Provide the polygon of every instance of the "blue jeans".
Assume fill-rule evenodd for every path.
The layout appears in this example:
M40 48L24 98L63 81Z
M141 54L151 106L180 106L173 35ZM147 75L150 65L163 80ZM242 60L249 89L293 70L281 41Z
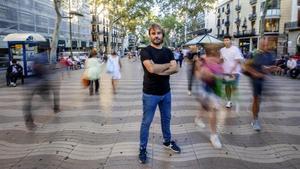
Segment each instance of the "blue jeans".
M161 118L161 122L163 137L165 142L167 142L171 141L170 121L171 119L171 92L169 92L164 95L160 96L156 95L152 95L143 93L143 117L141 126L140 131L140 148L146 148L147 146L149 134L149 129L155 114L156 108L158 104L160 112Z

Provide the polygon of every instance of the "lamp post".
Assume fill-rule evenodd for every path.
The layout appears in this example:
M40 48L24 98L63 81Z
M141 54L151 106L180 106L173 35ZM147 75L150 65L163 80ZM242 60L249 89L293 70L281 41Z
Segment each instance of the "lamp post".
M244 22L242 26L243 34L244 36L246 29L247 31L247 21L245 17Z
M73 57L72 42L72 18L75 16L79 16L83 17L84 15L80 13L75 11L71 11L71 0L69 0L69 16L65 17L61 17L64 18L68 18L69 20L69 26L70 42L70 56Z

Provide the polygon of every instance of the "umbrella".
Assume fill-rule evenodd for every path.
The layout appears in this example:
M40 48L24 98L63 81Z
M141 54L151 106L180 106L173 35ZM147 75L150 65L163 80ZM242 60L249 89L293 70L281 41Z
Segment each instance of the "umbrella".
M223 42L213 36L212 36L208 34L204 34L204 35L197 36L197 37L189 41L185 44L185 46L194 45L202 44L217 43L223 43Z
M144 48L148 46L144 44L143 44L141 44L137 47L140 48Z

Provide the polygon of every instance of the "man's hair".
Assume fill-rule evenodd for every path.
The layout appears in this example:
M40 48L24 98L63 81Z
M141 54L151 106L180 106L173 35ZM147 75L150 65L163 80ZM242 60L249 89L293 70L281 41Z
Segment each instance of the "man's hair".
M150 35L150 31L153 30L158 29L162 31L163 37L165 36L165 32L164 29L158 24L155 23L151 24L148 30L149 37Z
M230 35L226 35L222 38L225 39L230 39L231 41L232 37Z
M210 43L212 44L204 44L204 46L205 52L207 57L212 57L210 56L215 57L219 57L220 55L220 49L224 46L221 44L216 44Z
M12 63L17 63L17 60L16 59L12 59Z
M91 55L92 58L94 56L97 55L97 49L95 48L94 47L91 51L90 55Z

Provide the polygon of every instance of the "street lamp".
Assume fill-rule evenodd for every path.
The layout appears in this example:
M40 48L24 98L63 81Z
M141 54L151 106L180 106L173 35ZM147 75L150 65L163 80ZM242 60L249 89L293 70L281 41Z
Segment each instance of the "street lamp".
M242 26L243 34L244 36L244 34L247 29L247 22L246 24L247 21L245 17L244 22Z
M84 15L75 11L70 11L69 14L69 26L70 40L70 44L71 42L70 47L70 51L71 57L73 57L73 53L72 48L73 47L72 44L73 44L72 41L72 20L73 16L79 16L83 17Z
M64 18L68 18L69 20L69 27L70 43L70 56L73 57L72 42L72 18L75 16L79 16L83 17L84 15L76 11L71 11L71 1L69 0L69 16L65 17L61 17Z

